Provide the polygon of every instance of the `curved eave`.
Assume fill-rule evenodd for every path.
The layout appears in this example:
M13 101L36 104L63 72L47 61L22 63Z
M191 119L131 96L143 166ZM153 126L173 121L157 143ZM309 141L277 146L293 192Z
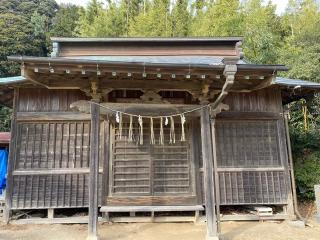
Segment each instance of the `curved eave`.
M316 93L320 92L320 83L316 83L314 82L297 79L292 79L280 77L277 77L274 82L274 84L280 87L281 87L282 93L283 102L285 103L289 103L290 102L295 101L301 98L306 98L311 96Z
M40 57L18 56L8 56L8 60L23 63L35 63L55 64L53 63L76 65L98 65L102 67L105 65L108 66L119 66L126 67L124 66L137 67L151 67L155 68L157 67L161 68L163 67L175 69L183 68L202 69L210 69L223 70L225 66L224 64L199 64L191 63L193 64L179 63L161 63L139 62L134 62L112 61L101 60L79 59L72 58L74 59L59 57ZM238 70L248 70L267 71L271 72L282 71L286 71L289 69L283 65L269 65L247 64L237 64Z

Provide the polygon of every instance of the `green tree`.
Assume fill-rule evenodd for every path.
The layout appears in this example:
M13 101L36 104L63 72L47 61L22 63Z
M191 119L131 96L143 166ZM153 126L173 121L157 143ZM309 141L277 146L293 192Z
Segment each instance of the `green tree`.
M168 37L172 35L171 33L170 8L170 0L152 0L148 5L145 12L141 12L135 19L135 24L130 27L129 34L130 36L145 37Z
M80 36L87 37L114 37L126 35L126 10L124 5L120 5L113 1L109 0L106 8L103 8L102 4L98 3L96 0L92 0L87 8L88 9L81 10L79 20L77 26L76 31L78 31Z
M172 24L171 22L172 30L172 36L177 37L175 36L181 37L188 36L190 31L191 15L188 9L188 0L177 0L174 6L172 11L171 18Z
M278 52L281 45L281 30L282 30L280 18L276 15L275 10L276 10L275 6L270 3L264 7L262 0L247 0L242 3L243 5L242 9L243 19L244 23L242 32L244 37L244 49L245 55L247 59L254 63L269 64L275 64L278 60Z
M280 52L280 61L288 65L291 69L287 74L288 77L308 80L318 82L320 82L320 12L318 7L314 1L310 0L303 1L290 1L287 11L283 18L283 22L287 29L287 36L285 39L284 44Z
M240 6L239 0L218 0L214 1L198 1L196 7L196 14L192 23L192 35L197 36L230 36L239 35L241 31L242 24L242 20L241 15L239 10Z
M20 70L19 66L15 63L7 61L7 56L12 55L37 55L35 56L43 55L43 50L41 47L41 43L33 34L33 27L25 18L20 15L12 13L2 13L0 16L0 77L12 76L19 74Z
M77 22L80 16L79 13L81 8L75 5L67 4L63 4L59 6L59 9L56 15L53 19L53 26L50 33L51 36L60 37L74 37L78 35L76 31Z
M2 0L0 7L0 77L10 76L19 74L20 70L17 64L7 61L6 59L8 55L25 55L46 56L48 53L48 43L47 41L48 37L47 33L51 26L51 18L56 13L58 6L54 0L46 0L42 1L38 0L23 0L19 1L15 0Z

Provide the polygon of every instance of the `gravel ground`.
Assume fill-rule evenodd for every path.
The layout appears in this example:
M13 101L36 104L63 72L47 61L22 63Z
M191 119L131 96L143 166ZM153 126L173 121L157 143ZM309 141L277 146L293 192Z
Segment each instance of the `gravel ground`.
M99 235L101 240L133 240L137 239L154 240L199 240L205 239L205 224L181 223L131 223L129 224L103 224L99 225ZM312 227L301 228L292 226L289 222L226 222L222 224L222 239L227 240L320 240L320 224L312 221ZM87 228L85 224L75 224L71 225L0 225L0 239L3 240L81 240L86 240Z

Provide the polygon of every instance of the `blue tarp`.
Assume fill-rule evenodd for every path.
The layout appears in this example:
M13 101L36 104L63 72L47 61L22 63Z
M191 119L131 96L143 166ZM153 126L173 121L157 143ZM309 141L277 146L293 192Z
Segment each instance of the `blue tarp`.
M7 167L8 153L6 149L0 149L0 194L2 194L3 190L4 190L6 185L6 181Z

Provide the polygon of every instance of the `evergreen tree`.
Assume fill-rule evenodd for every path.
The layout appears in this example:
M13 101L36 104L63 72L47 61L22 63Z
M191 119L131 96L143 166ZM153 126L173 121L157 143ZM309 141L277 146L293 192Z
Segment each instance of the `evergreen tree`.
M167 37L172 35L171 33L170 8L170 0L152 0L148 5L145 12L141 12L135 19L135 24L130 27L129 34L130 36L147 37Z
M75 5L67 4L68 5L63 4L59 6L59 10L53 20L53 26L50 33L51 36L60 37L73 37L79 34L76 31L77 22L79 18L80 7L79 7Z
M284 45L280 52L280 61L286 64L291 68L287 75L292 78L304 79L312 81L320 82L320 11L315 1L309 0L303 1L290 1L289 6L283 18L284 24L288 30Z
M80 11L80 17L77 26L76 30L80 36L87 37L117 37L126 35L126 10L123 4L116 4L116 2L109 0L106 8L103 8L102 4L97 2L96 0L92 0L87 8Z
M56 13L58 6L54 0L22 0L18 1L14 0L2 0L0 7L0 77L10 76L20 74L20 69L16 63L8 62L6 59L8 55L23 55L46 56L48 53L48 31L52 25L51 18Z
M242 24L242 20L239 9L240 5L239 0L217 0L215 1L199 1L197 5L197 13L192 24L192 35L197 36L231 36L238 35L241 31Z
M188 9L188 0L176 0L175 4L172 11L171 18L172 24L171 22L172 30L172 36L176 37L176 36L180 37L184 37L189 35L191 19L190 13Z
M274 11L276 10L275 6L270 3L265 6L262 4L262 0L248 0L243 2L242 15L243 13L243 21L244 23L242 31L244 38L244 50L246 58L250 61L254 63L270 64L278 62L278 52L280 47L281 41L281 21Z
M120 3L120 9L121 12L125 12L125 35L128 36L130 27L131 26L135 24L135 18L142 12L144 12L145 8L145 4L146 0L122 0Z

